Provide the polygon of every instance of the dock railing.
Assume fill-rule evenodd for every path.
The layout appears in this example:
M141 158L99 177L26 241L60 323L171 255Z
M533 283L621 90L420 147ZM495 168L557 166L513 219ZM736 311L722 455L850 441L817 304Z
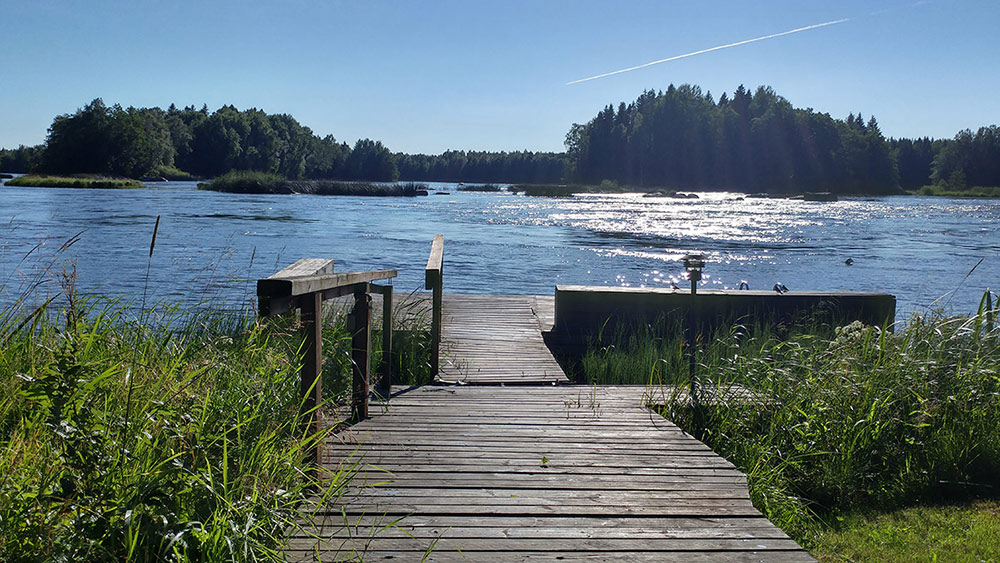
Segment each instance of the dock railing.
M391 381L392 305L392 286L377 286L370 282L397 277L397 270L383 270L334 274L334 261L326 259L302 259L267 278L258 280L257 289L260 316L266 317L300 310L301 329L304 339L302 349L300 379L301 404L300 411L300 424L309 435L315 435L322 430L322 301L353 294L354 303L348 317L348 329L352 336L352 385L351 406L352 420L359 421L368 417L369 382L371 349L371 293L383 294L383 327L381 375L380 390L387 397ZM312 454L314 463L321 461L321 452L317 443Z
M432 311L431 334L432 341L431 356L431 376L437 376L439 368L439 353L441 338L442 310L442 291L443 281L442 277L443 259L443 246L444 240L442 234L435 234L433 240L429 257L425 270L425 290L432 290Z

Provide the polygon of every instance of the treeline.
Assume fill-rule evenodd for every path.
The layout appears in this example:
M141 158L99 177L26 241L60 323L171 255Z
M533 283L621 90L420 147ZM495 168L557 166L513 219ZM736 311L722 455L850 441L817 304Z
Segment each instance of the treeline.
M270 114L258 109L241 111L228 104L211 113L207 107L125 108L96 99L74 113L56 116L42 145L0 151L0 171L63 174L91 173L118 176L215 177L236 169L272 173L291 179L389 181L396 180L539 184L571 182L599 185L606 180L627 186L781 192L796 191L828 191L840 193L892 193L934 184L956 191L975 186L1000 186L1000 128L994 126L959 132L953 140L885 139L875 118L852 114L842 120L808 109L797 109L767 86L752 92L741 86L731 95L724 93L716 100L695 85L670 86L666 91L646 91L630 104L608 105L586 124L574 124L565 138L567 153L450 151L437 155L393 153L378 140L360 139L352 146L331 136L319 137L288 114Z
M0 169L19 172L41 172L53 174L89 173L131 177L154 176L180 177L186 173L204 177L216 177L231 171L253 171L276 174L288 179L318 179L392 181L399 179L455 181L557 182L563 178L566 156L554 153L449 151L439 155L418 155L394 154L379 141L360 139L352 146L336 140L331 134L321 138L287 114L270 114L258 109L241 111L229 104L213 112L191 106L180 109L173 104L167 109L108 106L99 98L73 113L55 117L44 145L0 151Z
M257 109L241 111L228 104L210 113L206 107L177 109L173 104L167 109L106 106L101 99L96 99L74 113L55 117L44 145L0 153L0 168L22 172L35 171L59 174L92 173L136 177L184 172L207 177L220 175L231 170L248 170L279 174L290 179L315 178L361 179L391 182L398 178L394 155L381 142L364 139L357 141L353 148L329 135L321 138L287 114L269 114Z
M859 114L842 121L813 111L797 109L767 86L752 93L740 86L731 97L724 93L717 102L695 85L670 86L665 92L645 91L634 103L608 106L586 125L574 124L565 140L579 180L593 184L607 179L631 185L672 187L688 189L731 189L751 191L786 191L805 190L877 193L892 192L898 185L898 177L888 145L873 117L865 122Z
M567 160L565 154L559 153L521 151L517 152L499 152L459 151L451 150L438 155L415 154L417 155L397 154L397 163L401 179L418 181L534 183L553 183L562 181L565 177Z
M565 138L574 180L587 184L609 180L629 185L713 190L718 189L779 192L796 191L827 191L843 193L890 193L934 183L956 188L1000 185L1000 136L996 127L960 132L953 141L885 139L874 116L866 120L859 113L842 120L808 109L797 109L767 86L752 93L741 85L731 96L723 92L718 101L695 85L670 86L665 92L646 91L631 104L609 105L586 124L574 124Z

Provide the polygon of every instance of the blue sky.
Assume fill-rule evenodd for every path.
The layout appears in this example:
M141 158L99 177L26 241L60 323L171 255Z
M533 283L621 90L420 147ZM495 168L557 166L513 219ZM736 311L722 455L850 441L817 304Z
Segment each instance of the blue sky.
M447 149L559 151L571 123L588 121L606 104L634 100L644 89L664 89L670 84L696 84L718 96L739 86L769 85L798 107L810 107L842 119L851 111L876 116L887 136L951 137L960 129L1000 123L1000 35L1000 2L995 0L875 1L661 1L517 0L330 1L280 0L232 2L0 0L0 77L0 147L41 143L54 116L74 111L96 97L125 106L207 105L213 110L226 103L292 115L316 133L352 143L362 136L380 140L394 151L436 153ZM571 86L567 82L682 54L844 18L850 21L678 60Z

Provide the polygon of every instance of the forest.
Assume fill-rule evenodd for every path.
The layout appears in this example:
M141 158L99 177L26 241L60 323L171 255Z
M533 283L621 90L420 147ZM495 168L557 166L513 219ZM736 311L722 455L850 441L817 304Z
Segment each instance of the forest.
M236 169L272 173L290 179L322 179L384 181L401 180L538 184L572 183L596 185L605 182L634 187L767 192L828 191L837 193L888 194L933 185L957 191L976 186L1000 186L1000 129L995 125L960 132L952 139L886 139L874 116L850 115L840 120L814 110L797 108L766 85L752 92L741 85L731 94L723 93L717 99L693 85L670 86L664 91L645 91L634 102L607 106L585 124L572 124L565 138L566 153L520 151L502 152L451 150L438 155L394 153L380 141L361 138L352 145L328 135L321 137L288 114L270 114L255 108L242 111L228 104L210 113L207 106L163 109L108 106L99 97L73 113L55 116L43 145L0 150L0 171L57 174L94 174L137 178L148 176L173 178L214 177Z
M811 109L797 109L770 88L762 86L752 93L741 85L731 96L724 93L716 100L696 86L684 85L659 92L646 91L630 104L608 105L586 124L574 124L565 138L569 159L575 167L571 174L577 181L594 184L608 179L626 185L712 190L719 189L757 192L826 191L842 193L885 194L936 184L952 188L1000 185L1000 130L995 126L981 128L977 133L962 131L951 141L920 139L885 139L874 116L866 120L859 113L840 120Z

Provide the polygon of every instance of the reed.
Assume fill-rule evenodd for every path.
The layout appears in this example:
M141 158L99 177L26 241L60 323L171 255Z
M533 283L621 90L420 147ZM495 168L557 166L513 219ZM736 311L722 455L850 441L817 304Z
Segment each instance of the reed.
M306 499L317 494L333 503L351 478L351 466L317 479L308 464L308 450L325 435L304 435L297 421L299 407L298 370L302 341L295 317L259 319L252 315L162 307L138 312L134 304L75 295L70 275L63 287L65 305L56 310L52 299L32 312L13 307L0 312L0 487L0 560L281 560L284 538L296 528L307 534L312 515ZM329 421L336 422L351 388L350 339L343 308L335 302L324 310L324 406ZM424 301L407 298L398 307L394 360L397 383L422 383L429 378L429 341ZM379 351L380 330L375 326L373 350ZM381 362L377 351L371 365Z
M765 327L738 326L703 337L697 344L696 388L701 396L730 398L693 403L684 391L689 379L679 331L658 335L652 330L590 350L582 361L587 381L651 384L661 412L733 462L748 475L751 496L756 506L777 524L806 545L826 521L865 507L877 506L883 509L996 494L1000 487L1000 335L996 321L997 309L993 294L986 291L976 314L962 318L939 313L916 316L895 331L856 322L830 330L818 327L780 332Z
M476 192L493 193L502 191L501 186L494 184L472 184L458 187L457 190L459 191Z
M287 530L302 518L298 506L312 488L339 488L348 476L340 473L319 484L305 471L309 443L322 437L301 435L295 422L299 402L294 344L281 326L225 315L168 310L136 318L133 309L121 303L74 298L67 309L18 320L1 313L0 388L0 471L5 476L0 487L0 559L130 560L193 559L221 560L280 559L280 547Z
M276 194L300 194L383 197L413 197L427 194L427 185L417 183L381 183L327 180L288 180L278 175L251 171L233 171L207 182L198 184L199 189L233 193Z
M208 182L198 184L198 189L232 193L249 193L258 194L262 193L277 194L283 194L292 193L289 183L284 177L274 174L250 171L231 171Z
M144 187L141 182L131 179L121 179L98 177L69 177L38 175L27 175L11 179L6 181L5 185L23 187L45 187L99 189L135 189Z

